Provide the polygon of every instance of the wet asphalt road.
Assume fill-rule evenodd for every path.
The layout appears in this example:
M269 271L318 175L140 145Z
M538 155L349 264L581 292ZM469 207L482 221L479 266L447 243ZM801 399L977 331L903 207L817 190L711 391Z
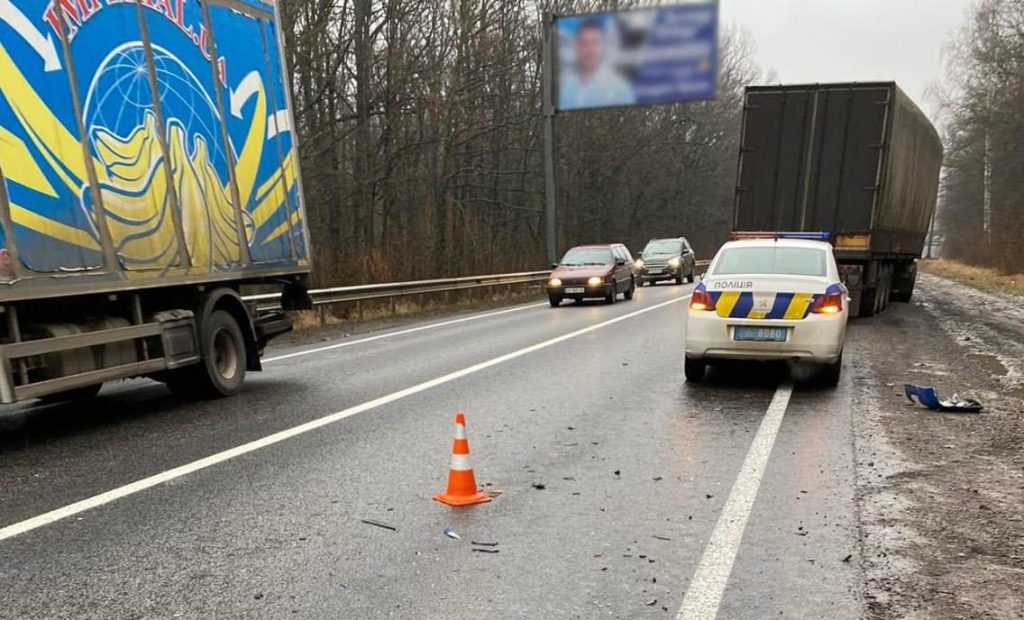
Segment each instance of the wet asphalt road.
M533 303L469 320L324 351L317 346L271 350L270 359L302 351L309 354L271 361L238 398L196 404L172 400L161 385L138 380L106 387L92 410L33 406L0 409L0 528L289 428L404 390L411 393L305 433L0 541L0 618L116 617L499 618L675 618L781 378L771 367L717 370L705 386L686 385L682 378L685 298L691 286L643 288L631 302L550 308ZM783 417L718 608L718 618L854 618L862 616L856 541L849 376L834 392L798 384ZM455 411L465 411L477 482L504 493L490 504L455 511L429 499L445 486ZM480 364L486 366L436 385L407 389ZM527 352L521 350L595 325L590 331ZM493 542L498 553L476 552L470 541ZM396 532L363 524L363 518L392 524ZM455 528L462 540L443 537L444 527Z

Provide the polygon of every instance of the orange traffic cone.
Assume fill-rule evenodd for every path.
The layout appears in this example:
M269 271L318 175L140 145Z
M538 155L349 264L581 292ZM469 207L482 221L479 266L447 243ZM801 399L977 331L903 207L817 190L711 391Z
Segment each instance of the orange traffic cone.
M465 429L465 415L459 411L456 416L456 431L452 451L447 491L433 496L435 500L450 506L463 506L489 502L491 498L477 490L474 473L469 463L469 447Z

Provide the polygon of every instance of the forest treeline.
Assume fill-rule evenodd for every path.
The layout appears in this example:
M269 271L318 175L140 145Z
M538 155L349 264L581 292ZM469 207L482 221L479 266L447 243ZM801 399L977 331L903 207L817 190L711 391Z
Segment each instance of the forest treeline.
M950 49L950 66L943 90L945 165L937 229L943 238L942 256L974 264L1000 269L1008 273L1024 273L1024 89L1024 0L978 0L972 7L966 24Z
M568 14L651 3L513 0L290 0L280 3L289 65L293 72L294 111L299 132L305 196L314 251L316 284L399 280L544 268L544 188L541 109L541 19L544 11ZM751 44L738 34L723 33L720 98L711 101L668 106L562 114L556 120L559 252L580 241L623 241L636 253L649 237L686 235L701 256L713 252L729 230L743 87L759 77Z

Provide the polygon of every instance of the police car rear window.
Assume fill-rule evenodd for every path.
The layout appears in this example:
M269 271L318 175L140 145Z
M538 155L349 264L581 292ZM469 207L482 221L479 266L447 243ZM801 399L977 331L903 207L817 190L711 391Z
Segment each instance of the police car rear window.
M826 256L824 251L812 248L778 247L735 247L723 250L714 269L714 275L762 274L812 276L822 277L827 275Z

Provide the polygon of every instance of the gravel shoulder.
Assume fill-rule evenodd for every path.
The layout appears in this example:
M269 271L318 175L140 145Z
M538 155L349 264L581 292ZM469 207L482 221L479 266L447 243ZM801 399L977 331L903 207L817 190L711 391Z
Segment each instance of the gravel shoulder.
M1024 313L1019 298L988 293L951 280L923 274L913 304L893 304L880 316L855 322L851 341L855 390L853 409L857 467L857 501L860 514L861 565L864 571L868 618L1024 618L1024 357ZM979 399L987 408L980 414L936 413L908 404L901 393L904 382L935 386L942 398L957 393Z

